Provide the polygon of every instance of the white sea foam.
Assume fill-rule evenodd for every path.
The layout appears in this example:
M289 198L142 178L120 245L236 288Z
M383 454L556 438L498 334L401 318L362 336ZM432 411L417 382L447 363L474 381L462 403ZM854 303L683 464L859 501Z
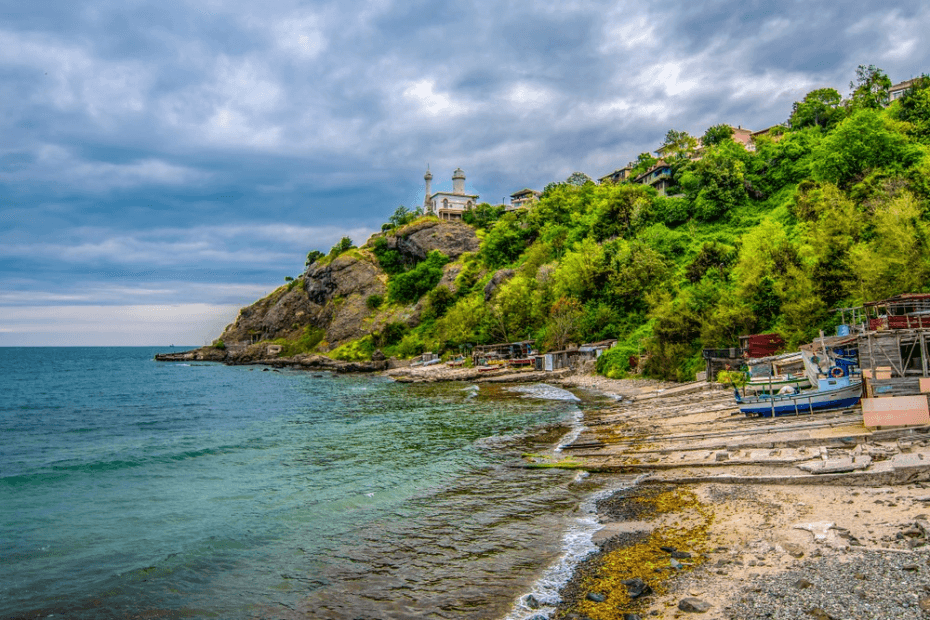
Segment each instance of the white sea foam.
M523 393L523 398L531 398L545 400L572 401L580 401L580 399L569 391L543 383L527 385L521 385L508 388L511 391Z
M562 554L556 562L546 570L542 577L534 584L528 593L520 597L504 620L529 620L533 618L551 618L560 600L559 591L570 579L575 569L586 557L598 548L593 542L593 535L604 527L597 519L596 508L597 501L625 488L635 486L645 476L641 476L630 483L602 490L592 495L582 502L580 509L582 516L578 517L571 523L562 540ZM527 604L530 597L534 598L539 605L535 610Z
M554 450L554 452L558 453L562 452L563 448L575 441L584 429L583 418L583 413L579 410L574 412L571 422L570 430L562 438Z
M463 388L462 391L467 392L466 398L474 398L478 395L479 391L479 386L475 385L470 385L470 386Z

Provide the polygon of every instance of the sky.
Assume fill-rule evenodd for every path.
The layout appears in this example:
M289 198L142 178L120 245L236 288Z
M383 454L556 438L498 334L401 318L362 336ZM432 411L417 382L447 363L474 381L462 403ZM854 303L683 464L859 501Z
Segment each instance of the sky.
M308 250L326 251L345 235L360 245L401 205L413 208L423 203L423 173L431 167L434 191L450 191L452 170L464 169L467 190L494 204L525 187L540 189L579 170L596 179L659 146L669 128L698 135L719 122L758 130L786 121L793 103L815 88L833 87L846 96L858 64L875 64L896 83L930 71L930 4L921 2L711 0L694 2L371 1L289 2L84 0L31 2L0 2L0 265L0 346L201 345L214 340L241 309L303 271Z

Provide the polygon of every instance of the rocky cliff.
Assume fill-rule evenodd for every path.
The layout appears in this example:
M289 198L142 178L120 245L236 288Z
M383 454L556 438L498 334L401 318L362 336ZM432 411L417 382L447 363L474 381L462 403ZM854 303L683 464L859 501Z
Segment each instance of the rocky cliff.
M257 343L280 339L295 340L313 335L320 340L320 348L330 350L341 344L377 331L388 323L401 321L412 325L418 322L419 307L369 309L366 301L373 295L386 296L388 276L380 267L371 247L377 238L384 237L388 248L398 250L406 264L413 265L424 259L430 251L438 250L454 260L464 253L478 251L479 242L474 230L466 224L425 219L395 231L375 235L361 248L351 250L331 260L323 259L309 266L304 274L251 305L241 309L235 321L226 328L219 338L225 348L204 347L194 358L244 362L268 357L268 347ZM449 264L442 284L450 285L460 269L459 265Z

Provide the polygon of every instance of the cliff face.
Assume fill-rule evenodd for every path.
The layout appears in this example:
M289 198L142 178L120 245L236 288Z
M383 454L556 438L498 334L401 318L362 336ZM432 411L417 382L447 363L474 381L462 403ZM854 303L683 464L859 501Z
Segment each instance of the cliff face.
M387 295L387 277L366 245L348 252L327 263L315 262L294 283L281 287L266 297L241 310L234 323L228 326L219 338L225 343L230 359L253 355L254 348L248 349L250 343L281 338L295 339L306 333L307 327L324 332L323 338L330 348L379 330L385 323L397 321L416 323L419 312L417 307L391 311L369 309L365 303L371 295ZM439 250L454 260L464 253L478 251L479 240L470 226L461 223L427 220L373 238L384 237L389 247L401 253L406 263L413 264L424 259L430 251ZM457 274L457 268L449 265L447 278Z

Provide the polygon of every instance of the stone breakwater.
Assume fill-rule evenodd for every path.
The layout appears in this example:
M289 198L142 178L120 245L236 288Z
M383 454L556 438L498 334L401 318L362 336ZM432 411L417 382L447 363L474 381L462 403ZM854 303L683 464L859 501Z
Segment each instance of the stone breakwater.
M732 620L779 619L930 618L930 427L874 431L864 428L860 409L776 419L750 419L738 414L729 391L696 384L682 386L600 382L597 387L622 397L617 406L585 412L586 429L561 454L597 475L641 474L638 490L598 504L600 529L595 538L599 550L585 561L562 592L563 603L551 617L561 620L588 620L697 617Z
M232 365L261 365L276 368L297 368L311 370L323 370L344 373L367 373L383 371L389 368L389 360L356 362L335 360L322 355L304 354L288 357L275 357L271 358L255 357L232 357L227 355L225 351L212 347L204 347L200 349L176 353L156 354L155 361L176 362L205 361L220 362Z

